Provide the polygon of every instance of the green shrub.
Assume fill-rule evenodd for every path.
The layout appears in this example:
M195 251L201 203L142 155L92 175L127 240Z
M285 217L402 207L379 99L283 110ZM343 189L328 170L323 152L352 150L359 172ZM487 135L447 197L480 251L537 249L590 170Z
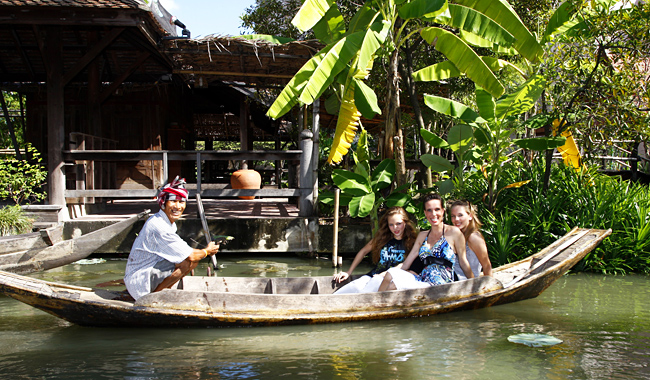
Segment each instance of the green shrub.
M465 194L458 195L478 205L479 216L484 223L483 230L491 260L495 266L518 260L538 251L574 227L612 229L612 234L574 269L602 273L650 273L650 190L648 186L603 175L592 169L585 172L578 172L561 164L552 166L550 187L545 195L542 190L544 167L541 159L531 162L515 161L505 167L501 181L505 184L527 180L531 181L520 188L505 189L500 195L497 206L493 213L489 213L483 205L482 200L488 185L479 175L469 181Z
M47 178L47 172L41 164L41 159L39 154L34 147L28 146L28 150L33 158L31 162L14 158L0 159L0 198L11 199L17 204L21 204L24 202L38 201L44 199L46 194L40 190Z
M33 220L27 217L19 205L9 205L11 206L6 206L0 209L0 236L4 236L21 234L31 232Z

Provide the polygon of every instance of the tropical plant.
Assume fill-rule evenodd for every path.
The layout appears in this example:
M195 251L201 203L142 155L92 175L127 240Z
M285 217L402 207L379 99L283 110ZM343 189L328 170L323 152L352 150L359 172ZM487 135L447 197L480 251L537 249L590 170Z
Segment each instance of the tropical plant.
M546 195L541 195L544 184L545 165L542 160L529 160L518 153L509 164L504 167L500 181L499 188L505 184L524 180L530 182L525 186L510 189L503 192L494 211L490 212L482 201L486 180L482 176L474 178L466 184L465 191L457 196L467 199L477 205L479 217L484 223L483 230L491 260L497 266L535 253L574 227L612 229L612 235L573 269L605 273L650 273L650 243L648 239L650 231L650 188L644 185L602 175L593 167L578 171L563 164L553 164L551 174L551 185Z
M424 154L420 158L424 165L443 176L442 180L437 182L438 190L442 195L450 193L456 187L459 191L463 191L464 183L466 162L477 160L474 156L476 150L472 149L474 140L472 127L465 124L456 124L449 131L447 137L447 141L425 129L421 129L420 133L423 139L430 145L436 148L443 149L449 149L454 152L456 159L455 165L447 159L438 155L428 154ZM444 176L447 173L451 173L451 175Z
M566 1L557 10L549 22L543 40L547 47L539 71L548 81L546 97L547 107L556 111L560 120L568 121L560 127L560 132L565 128L571 128L586 159L593 155L607 153L612 141L620 141L622 149L635 150L638 143L650 140L650 118L647 113L650 102L650 90L647 85L647 68L639 63L650 61L650 36L647 32L647 24L650 17L650 6L643 2L604 0L586 2ZM550 151L547 156L550 161Z
M19 205L9 205L0 209L0 236L16 235L30 232L33 224L33 220L27 217L22 209Z
M23 96L17 93L0 91L0 110L3 116L0 122L0 144L2 148L13 148L18 159L22 159L21 154L21 148L25 146L25 110ZM14 110L20 110L19 117L10 116Z
M415 211L410 203L410 197L397 191L391 193L388 197L384 197L384 191L392 184L395 173L395 161L391 159L384 159L372 171L370 165L370 155L367 142L367 134L364 129L360 134L356 152L352 152L355 163L354 170L334 169L332 173L332 179L336 186L341 189L340 204L349 208L350 216L356 218L370 217L374 232L378 226L378 211L384 204L388 207L397 206L405 207L411 214ZM319 200L328 205L332 205L334 201L332 192L322 190L319 195Z
M40 191L47 177L47 172L41 164L42 159L34 147L28 146L28 150L33 158L31 163L25 159L9 158L0 160L0 198L8 198L13 200L16 204L20 204L26 201L36 201L44 199L46 194Z
M296 104L310 104L322 95L328 87L334 85L340 97L340 109L333 146L328 161L336 163L346 154L355 135L361 114L368 119L381 112L375 93L365 82L377 57L388 55L387 92L384 112L385 122L385 136L382 153L386 157L393 157L393 137L402 138L397 113L399 106L399 77L398 72L400 48L417 33L450 60L446 65L467 76L495 96L499 96L505 91L491 69L463 40L483 41L510 46L528 59L536 61L542 48L507 3L500 0L461 0L449 5L446 0L418 0L395 2L391 0L368 1L355 13L346 31L341 13L333 0L307 0L293 19L293 24L301 30L313 28L315 36L327 45L299 70L278 97L267 113L271 118L279 118ZM460 36L449 32L443 25L461 30ZM404 183L405 177L398 180L398 186ZM397 159L403 161L403 151ZM433 26L421 27L425 23Z
M463 185L463 162L468 161L474 162L487 179L487 202L489 210L494 210L499 192L505 188L522 186L522 182L511 183L500 189L498 185L501 173L514 145L531 150L541 151L563 145L565 137L544 138L512 139L513 134L523 129L523 124L516 117L526 112L536 103L544 88L544 79L539 76L534 76L512 92L497 100L482 88L476 88L476 101L478 112L462 104L449 99L425 94L425 104L435 111L451 117L463 123L451 128L447 143L441 138L422 131L423 137L436 147L449 147L455 152L459 164L456 168L444 158L426 155L421 158L424 164L439 172L449 171L455 173L457 183ZM443 189L450 191L450 183L442 183ZM473 141L475 148L470 150Z

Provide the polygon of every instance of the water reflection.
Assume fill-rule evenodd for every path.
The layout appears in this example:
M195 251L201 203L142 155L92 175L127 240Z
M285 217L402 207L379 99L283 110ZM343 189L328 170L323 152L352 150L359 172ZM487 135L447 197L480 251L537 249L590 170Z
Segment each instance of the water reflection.
M325 325L291 326L259 328L170 329L119 329L85 328L69 324L6 297L0 297L0 372L4 378L102 379L197 379L332 378L355 379L380 378L418 379L642 379L650 377L650 296L650 278L640 276L612 277L580 274L563 277L536 299L486 309L419 318ZM220 259L221 269L218 275L277 276L328 275L334 272L329 261L259 258L252 262L233 257ZM44 279L90 286L120 278L124 268L124 262L110 260L103 264L69 266L37 275ZM507 336L520 333L539 333L552 335L564 341L561 345L533 348L508 342Z

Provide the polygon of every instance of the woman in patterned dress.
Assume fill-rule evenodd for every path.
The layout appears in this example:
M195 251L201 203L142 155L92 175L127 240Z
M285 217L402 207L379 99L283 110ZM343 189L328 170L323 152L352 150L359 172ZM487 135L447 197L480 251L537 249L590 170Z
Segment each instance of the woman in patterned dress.
M401 268L392 268L388 270L378 291L421 288L448 283L454 281L454 273L453 269L454 263L458 260L463 271L468 278L474 278L465 255L465 240L463 234L457 227L444 224L444 210L442 198L437 194L430 194L424 198L424 210L427 220L431 226L430 230L420 232L412 249Z

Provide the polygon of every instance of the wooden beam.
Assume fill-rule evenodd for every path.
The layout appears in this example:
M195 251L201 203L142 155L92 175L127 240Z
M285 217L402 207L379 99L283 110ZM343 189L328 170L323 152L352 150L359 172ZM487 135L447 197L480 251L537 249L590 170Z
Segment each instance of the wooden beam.
M167 70L171 70L172 65L171 61L168 60L166 56L161 55L156 43L155 42L145 43L139 35L135 34L135 30L128 30L123 36L123 38L135 47L139 51L148 51L151 55L151 57L163 67Z
M95 58L88 62L87 68L88 97L87 95L88 107L88 133L95 136L102 136L102 131L101 104L99 96L101 91L101 76L98 57L101 55L104 50L97 52ZM98 35L98 31L88 31L86 34L89 45L93 46L97 46Z
M41 32L41 30L38 25L33 25L32 28L34 34L35 40L38 46L41 56L42 60L47 67L47 57L46 50L44 42L45 38Z
M292 189L208 189L201 191L202 197L228 197L251 196L274 197L298 197L303 193L302 189ZM100 189L96 190L65 190L66 197L71 198L95 197L110 198L149 198L153 199L159 191L155 189ZM196 191L192 189L189 192L191 197L195 196Z
M227 76L257 77L268 78L274 78L289 79L293 78L293 75L280 75L274 74L252 73L231 72L221 71L192 70L186 70L177 69L173 70L173 74L187 74L204 75Z
M19 36L15 29L16 28L11 28L11 32L19 55L20 55L23 62L27 68L29 72L32 79L32 83L36 81L36 76L33 67L32 63L27 55L23 45Z
M63 152L63 156L66 162L83 161L87 160L104 161L132 161L155 160L163 160L165 152L169 161L195 161L199 152L202 159L207 160L265 160L269 161L278 160L296 161L300 160L302 153L300 150L279 151L177 151L155 150L67 150Z
M11 10L0 13L0 24L7 25L38 25L61 26L113 26L136 27L143 21L142 17L146 12L139 9L110 9L95 7L81 8L83 7L72 7L68 8L56 7L14 7L14 11Z
M67 84L87 66L92 61L104 51L126 28L114 28L99 41L92 46L81 59L79 59L73 67L64 75L63 80L64 85Z
M136 70L145 62L150 55L150 53L145 51L145 52L140 53L135 62L118 78L114 81L100 94L99 99L101 103L105 102L120 85Z

